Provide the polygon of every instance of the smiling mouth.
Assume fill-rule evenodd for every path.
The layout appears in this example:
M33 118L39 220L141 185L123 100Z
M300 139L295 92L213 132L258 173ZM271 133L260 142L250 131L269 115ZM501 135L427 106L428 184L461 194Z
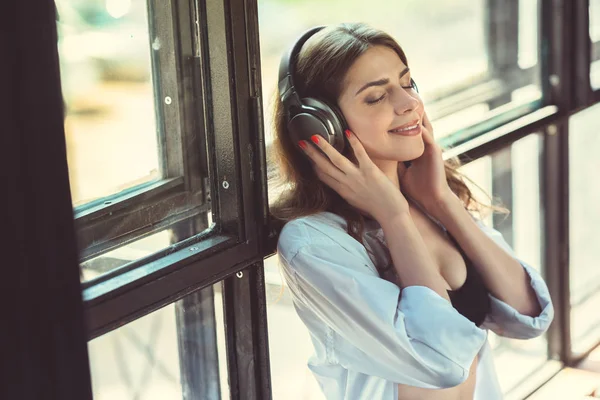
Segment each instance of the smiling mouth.
M420 123L420 120L416 120L407 125L400 126L390 130L387 132L394 133L400 133L400 134L409 132L414 130L418 128Z
M398 128L390 130L389 132L393 133L397 133L406 132L414 129L418 127L418 123L415 124L401 128Z

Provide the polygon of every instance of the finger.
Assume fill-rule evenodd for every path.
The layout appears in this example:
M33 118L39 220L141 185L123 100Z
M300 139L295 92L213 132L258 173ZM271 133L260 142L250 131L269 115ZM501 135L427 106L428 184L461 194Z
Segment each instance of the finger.
M314 164L315 169L319 169L321 170L330 176L334 177L338 181L344 179L345 173L338 168L332 163L328 157L323 154L316 148L308 143L307 141L302 140L297 144L300 148L309 158ZM324 140L321 140L322 143Z
M353 134L349 129L345 131L345 133L352 148L358 162L360 166L364 166L369 163L372 163L372 161L366 152L362 143L355 134Z
M316 134L311 137L312 142L325 153L332 163L340 170L345 173L349 173L355 170L356 166L349 160L339 152L325 140L319 135Z
M343 186L340 182L331 176L327 174L323 171L317 168L315 171L317 176L321 181L341 195L341 193L340 192Z
M430 130L428 128L424 127L423 126L422 133L423 141L424 141L426 145L431 145L435 144L435 140L432 135Z
M426 112L424 112L423 115L422 119L423 119L422 123L425 128L426 128L427 132L427 133L431 138L433 141L434 139L433 127L430 121Z
M422 135L425 143L429 145L435 145L435 139L433 133L433 128L431 123L428 117L426 112L424 112L422 117L423 133Z
M436 157L442 157L442 151L440 146L435 140L429 131L424 127L422 136L425 147L424 149L424 153L431 154L435 154ZM417 158L414 162L419 163L421 158Z
M431 129L431 121L429 121L429 117L427 115L427 111L423 111L423 124L427 129Z

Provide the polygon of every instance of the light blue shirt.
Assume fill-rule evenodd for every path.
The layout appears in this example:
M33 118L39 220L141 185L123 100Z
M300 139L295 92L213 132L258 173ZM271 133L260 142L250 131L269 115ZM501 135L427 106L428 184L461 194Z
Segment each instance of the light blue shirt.
M540 275L531 267L521 262L529 276L542 310L541 314L534 318L523 315L510 306L491 295L491 311L480 328L458 312L449 302L427 287L411 286L401 289L395 284L383 278L379 271L391 262L381 227L374 221L369 221L365 227L365 247L347 233L345 220L335 214L324 212L291 221L284 226L279 239L278 248L283 274L289 287L296 311L308 329L315 351L308 363L327 400L398 400L398 383L424 388L441 389L459 385L467 379L474 358L479 355L474 400L494 400L502 398L487 337L488 329L502 336L523 339L533 338L545 332L553 318L554 311L547 287ZM479 223L480 228L501 246L514 255L500 233Z

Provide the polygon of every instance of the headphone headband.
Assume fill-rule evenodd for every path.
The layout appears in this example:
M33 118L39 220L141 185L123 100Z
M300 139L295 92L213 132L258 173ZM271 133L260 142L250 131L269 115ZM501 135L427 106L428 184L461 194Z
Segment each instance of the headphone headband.
M282 102L288 109L293 106L300 107L302 103L299 95L295 87L293 78L295 71L296 59L302 47L307 40L316 33L324 28L324 26L318 26L305 31L297 40L286 56L282 57L279 69L279 83L278 85L280 98Z

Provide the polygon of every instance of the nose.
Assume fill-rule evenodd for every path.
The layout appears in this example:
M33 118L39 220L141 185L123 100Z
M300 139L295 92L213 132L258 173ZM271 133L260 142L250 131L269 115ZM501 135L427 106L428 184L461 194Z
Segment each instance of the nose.
M397 115L402 115L414 111L419 105L419 101L417 97L410 94L407 90L401 88L396 91L393 98L394 110Z

